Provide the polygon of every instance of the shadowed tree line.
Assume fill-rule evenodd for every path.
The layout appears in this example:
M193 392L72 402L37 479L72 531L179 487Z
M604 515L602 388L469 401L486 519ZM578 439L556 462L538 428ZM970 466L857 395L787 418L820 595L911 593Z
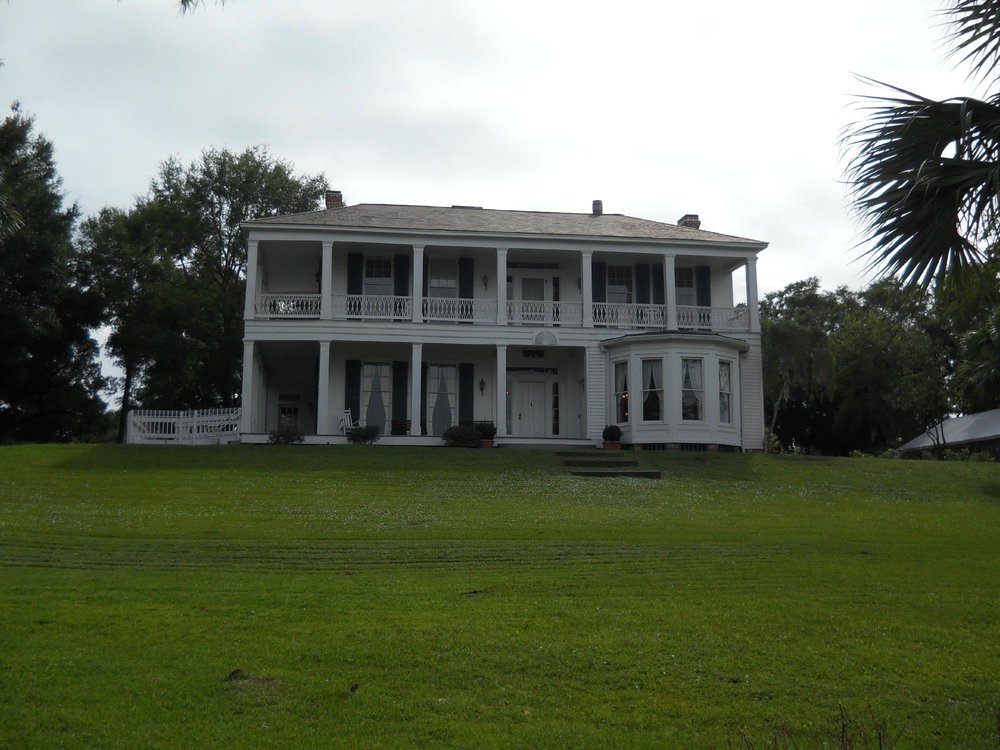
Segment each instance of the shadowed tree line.
M992 275L980 274L979 285L939 283L933 292L886 279L856 293L844 288L824 292L815 277L795 283L764 297L761 309L766 414L770 431L786 449L794 447L824 454L842 454L855 450L877 452L898 446L953 412L973 412L1000 407L998 319L989 302L1000 288L1000 262L991 260Z
M33 120L16 106L0 127L0 297L5 305L4 325L0 327L0 440L67 440L106 430L101 392L109 389L122 395L122 413L135 406L155 408L202 408L239 405L246 242L238 226L246 219L316 209L326 184L323 175L301 176L260 146L239 153L210 148L188 165L172 157L161 164L146 193L128 208L106 208L81 222L77 206L65 206L50 141L35 132ZM91 334L102 325L110 331L106 350L125 373L120 383L108 383L100 375L97 346Z

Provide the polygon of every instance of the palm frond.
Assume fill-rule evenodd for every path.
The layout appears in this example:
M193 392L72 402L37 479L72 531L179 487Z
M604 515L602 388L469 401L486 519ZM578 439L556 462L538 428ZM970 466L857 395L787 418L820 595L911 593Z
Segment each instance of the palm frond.
M1000 63L1000 0L954 0L949 7L941 12L949 31L944 36L951 47L951 56L970 64L972 76L986 76L994 73Z
M845 132L841 144L850 156L846 173L853 205L863 225L864 241L872 242L867 252L868 268L926 288L935 280L961 275L987 258L983 248L992 243L1000 222L1000 96L983 101L965 97L938 101L870 79L862 79L883 88L886 94L862 96L866 120Z

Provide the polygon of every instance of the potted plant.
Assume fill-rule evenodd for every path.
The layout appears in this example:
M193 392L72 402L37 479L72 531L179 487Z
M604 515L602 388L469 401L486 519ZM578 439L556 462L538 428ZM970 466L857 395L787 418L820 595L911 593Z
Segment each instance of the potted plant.
M604 450L621 450L621 443L622 431L620 427L612 424L605 427L602 434Z
M496 426L491 422L480 422L476 424L476 428L479 434L480 442L480 448L493 448L493 441L496 434Z

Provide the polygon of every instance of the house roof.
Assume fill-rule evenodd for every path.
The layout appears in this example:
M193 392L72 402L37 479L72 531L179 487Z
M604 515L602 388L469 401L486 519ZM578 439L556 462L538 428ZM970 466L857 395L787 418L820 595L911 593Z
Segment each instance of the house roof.
M943 437L943 443L948 447L976 442L1000 439L1000 409L986 411L947 419L942 423ZM932 449L936 446L928 431L900 446L903 452Z
M767 243L751 239L616 214L565 213L487 209L461 206L443 207L382 204L358 204L344 207L255 219L244 223L245 227L262 226L290 226L432 231L495 234L527 234L677 241L710 242L748 245L762 250Z

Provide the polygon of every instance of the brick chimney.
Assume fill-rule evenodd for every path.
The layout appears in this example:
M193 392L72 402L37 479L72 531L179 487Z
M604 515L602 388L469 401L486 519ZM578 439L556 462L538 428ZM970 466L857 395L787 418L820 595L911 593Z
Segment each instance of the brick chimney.
M592 216L598 216L602 215L603 211L603 205L602 200L596 199L592 202Z
M701 223L698 214L686 214L677 221L677 225L694 229L700 229Z
M325 194L326 209L339 208L343 208L344 204L342 192L338 190L327 190Z

